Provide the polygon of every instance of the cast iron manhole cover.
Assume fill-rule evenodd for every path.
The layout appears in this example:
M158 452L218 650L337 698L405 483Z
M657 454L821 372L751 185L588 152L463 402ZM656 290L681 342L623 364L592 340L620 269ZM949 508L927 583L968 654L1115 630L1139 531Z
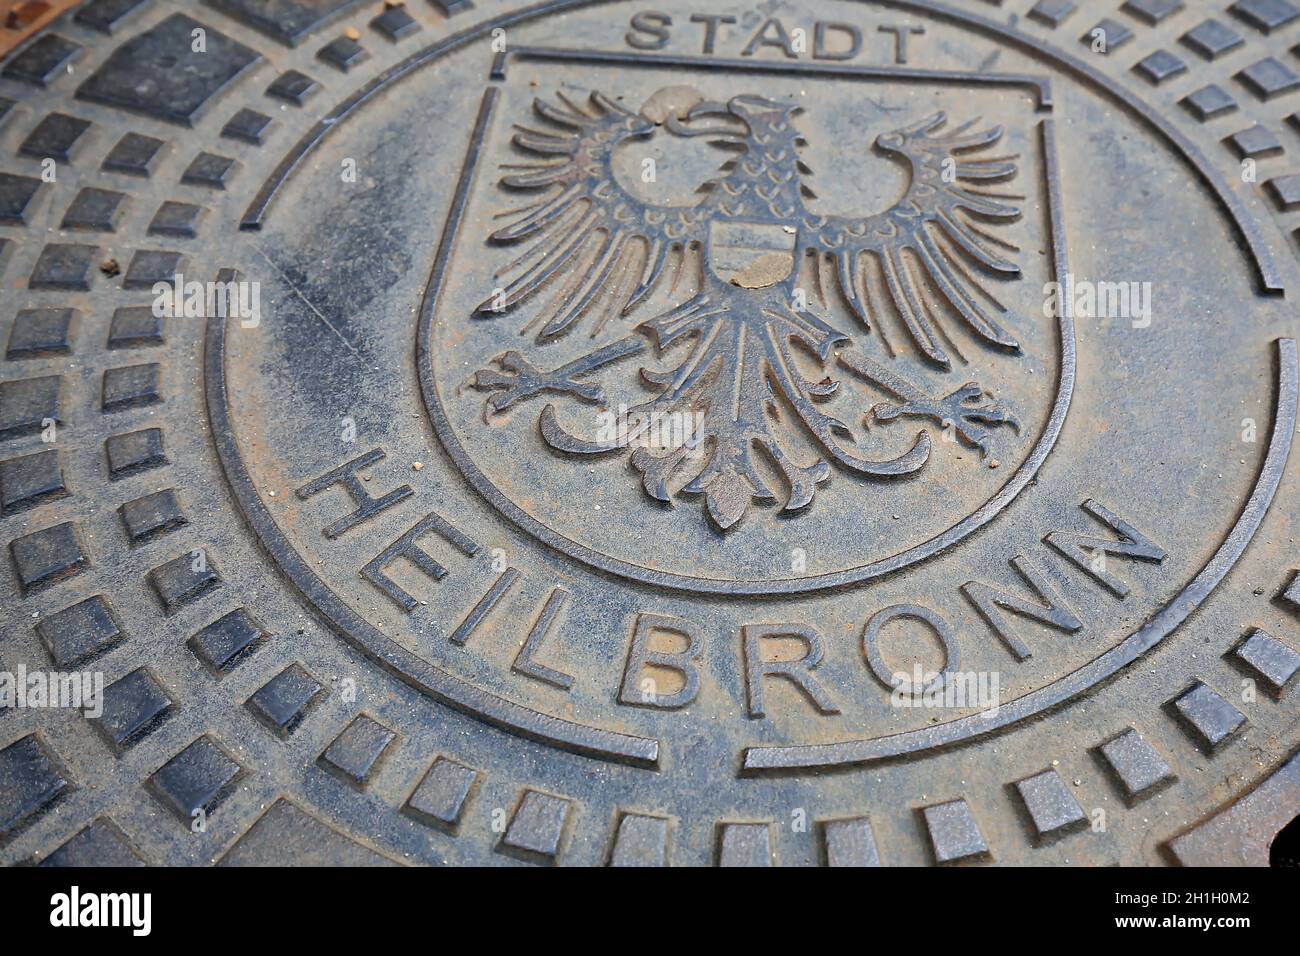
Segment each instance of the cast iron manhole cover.
M691 3L230 0L178 3L90 0L18 45L0 65L0 622L0 861L66 863L1042 864L1268 863L1270 841L1296 815L1300 601L1295 435L1300 9L1287 0Z

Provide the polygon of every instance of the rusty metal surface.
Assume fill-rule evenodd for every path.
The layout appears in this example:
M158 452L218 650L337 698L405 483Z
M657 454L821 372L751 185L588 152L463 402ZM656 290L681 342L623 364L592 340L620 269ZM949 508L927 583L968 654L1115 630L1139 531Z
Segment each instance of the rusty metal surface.
M100 2L82 3L0 63L0 634L0 688L16 691L0 715L0 860L7 864L1063 865L1267 865L1272 838L1295 817L1300 598L1295 531L1296 329L1300 8L1284 0L1072 2L595 2ZM17 696L58 673L103 681L102 713Z

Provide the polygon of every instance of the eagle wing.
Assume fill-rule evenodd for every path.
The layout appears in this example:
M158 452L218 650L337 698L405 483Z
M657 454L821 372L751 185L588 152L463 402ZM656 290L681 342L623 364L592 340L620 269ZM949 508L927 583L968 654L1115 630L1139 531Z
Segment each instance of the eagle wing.
M1006 256L1020 250L990 230L1017 220L1022 213L1011 202L1023 198L990 191L983 187L1013 179L1017 173L1016 157L986 155L1002 139L1002 127L976 128L978 119L941 134L946 118L941 111L911 126L879 137L876 145L885 152L901 156L911 164L911 181L903 197L888 210L865 218L817 217L805 222L800 240L803 253L815 251L833 259L841 296L868 330L873 320L868 284L868 260L875 258L880 295L897 312L920 351L934 364L947 368L951 363L936 333L937 305L959 318L977 337L1010 351L1020 349L1016 340L989 311L1007 312L963 262L985 276L1017 278L1022 270ZM938 296L923 295L922 282L934 290Z
M558 291L551 301L542 305L527 327L540 325L539 338L546 339L563 334L582 316L598 312L593 335L613 316L628 314L672 275L674 283L689 256L696 255L707 232L707 217L697 207L652 205L635 198L617 181L612 161L618 145L633 139L649 140L659 130L654 122L595 91L584 109L559 92L557 104L537 98L533 110L542 124L538 129L518 126L512 142L531 159L528 163L504 166L503 188L530 195L528 201L503 214L509 221L489 237L497 244L525 244L524 253L496 277L502 284L476 311L482 316L509 311L554 284Z

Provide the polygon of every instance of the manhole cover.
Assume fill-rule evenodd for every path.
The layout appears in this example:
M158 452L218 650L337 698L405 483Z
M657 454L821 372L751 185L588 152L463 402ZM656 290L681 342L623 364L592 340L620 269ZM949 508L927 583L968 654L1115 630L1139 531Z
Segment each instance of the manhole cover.
M0 536L4 543L0 693L0 861L65 863L1026 864L1260 863L1298 810L1294 673L1300 668L1300 584L1295 580L1296 251L1300 9L1282 0L1214 4L1132 0L1105 16L1067 1L933 2L633 3L93 2L26 39L0 66Z

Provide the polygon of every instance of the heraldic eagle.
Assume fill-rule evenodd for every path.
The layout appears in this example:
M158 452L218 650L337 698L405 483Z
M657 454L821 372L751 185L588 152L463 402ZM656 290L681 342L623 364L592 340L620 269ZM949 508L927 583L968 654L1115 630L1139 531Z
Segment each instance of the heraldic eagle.
M993 231L1020 216L1013 197L993 190L1017 175L1016 156L989 155L1003 131L971 121L947 130L943 112L877 137L875 150L902 161L911 175L903 196L884 212L857 218L825 215L810 210L798 149L806 143L792 120L802 108L748 93L723 104L704 100L653 119L595 91L583 106L559 93L555 102L535 100L535 125L516 127L513 143L530 161L503 166L502 186L527 198L489 238L495 244L520 245L522 254L498 276L499 287L477 310L477 317L496 318L531 300L544 300L524 328L540 346L581 328L609 343L552 371L544 371L515 349L475 376L474 387L491 392L484 414L495 414L543 392L566 393L587 403L606 404L604 392L585 375L653 346L662 353L688 341L681 363L666 371L641 368L641 380L655 395L635 405L641 425L609 440L590 441L567 430L550 404L540 414L541 434L554 449L568 454L598 454L633 448L630 459L650 497L671 505L675 494L704 495L707 514L720 530L735 526L753 502L781 501L788 512L807 507L834 464L856 475L888 478L918 472L932 454L929 434L923 429L902 453L873 458L848 424L818 409L840 386L827 374L812 382L796 365L795 346L824 369L834 362L901 401L874 405L863 419L867 426L907 416L932 419L987 454L990 429L1016 420L975 382L933 399L855 344L855 336L833 327L807 300L839 294L857 338L870 337L882 302L900 319L920 361L937 374L951 370L950 342L936 320L944 313L991 348L1019 352L1016 337L999 321L1007 312L978 278L1019 278L1014 246ZM702 189L694 206L648 204L618 182L614 156L621 144L662 135L703 137L736 153ZM696 414L701 424L689 440L669 449L637 447L638 432L671 411ZM777 425L785 413L814 448L792 456ZM754 460L759 448L786 485L775 493ZM804 263L812 270L815 297L800 289ZM687 273L698 276L684 294L675 294Z

